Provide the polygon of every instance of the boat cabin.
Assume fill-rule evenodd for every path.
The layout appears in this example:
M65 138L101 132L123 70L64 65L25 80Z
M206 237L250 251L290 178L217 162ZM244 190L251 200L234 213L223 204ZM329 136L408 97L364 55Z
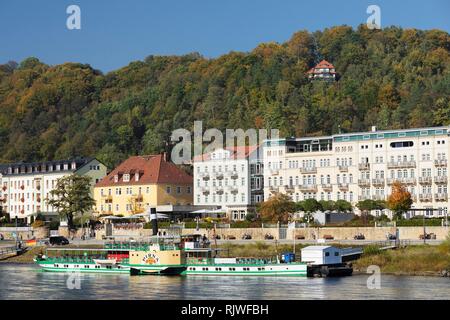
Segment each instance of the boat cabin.
M340 249L332 246L307 246L301 250L301 261L313 265L321 265L338 264L342 264L342 257Z

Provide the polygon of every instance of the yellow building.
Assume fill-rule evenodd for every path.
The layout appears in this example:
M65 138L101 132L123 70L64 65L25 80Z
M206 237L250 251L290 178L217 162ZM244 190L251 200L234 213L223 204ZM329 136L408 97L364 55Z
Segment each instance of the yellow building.
M142 213L148 207L153 207L165 205L192 205L193 201L192 177L172 163L167 161L164 155L149 155L145 156L133 156L123 162L108 175L95 185L94 192L94 198L96 202L96 206L95 211L97 215L106 214L129 216L138 213Z

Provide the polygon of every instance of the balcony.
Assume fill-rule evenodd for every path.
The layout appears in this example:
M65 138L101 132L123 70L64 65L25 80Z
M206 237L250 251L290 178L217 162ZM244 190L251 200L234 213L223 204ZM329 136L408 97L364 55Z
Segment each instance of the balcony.
M209 195L210 193L210 192L209 188L201 188L201 193L204 195Z
M142 202L143 200L143 195L141 194L133 194L132 197L134 199L138 202Z
M216 188L215 189L216 194L221 195L224 193L224 188L220 186L219 186Z
M238 179L238 173L235 171L231 171L226 173L228 174L226 175L230 176L230 178L234 180Z
M221 180L224 179L224 174L221 172L216 172L215 174L214 172L214 176L217 180Z
M370 179L358 179L358 186L365 186L369 187L370 185Z
M419 194L419 201L424 202L431 202L432 200L432 194L430 193L427 193L423 194Z
M369 170L370 168L370 164L368 163L362 163L358 164L358 169L362 171Z
M385 199L385 195L377 194L373 195L372 196L372 200L379 201L384 201Z
M338 166L339 171L342 172L348 172L349 165L348 167L348 165L344 165L342 166Z
M285 185L284 188L287 194L288 193L294 193L295 189L294 191L294 186L292 185Z
M432 184L432 177L430 176L422 176L424 177L419 177L419 184L426 185Z
M388 161L387 166L389 169L402 168L415 168L416 166L416 162L414 161L400 161L396 162L389 162Z
M434 165L437 167L446 167L447 165L447 159L436 159L438 160L434 160Z
M434 182L437 184L447 184L448 179L447 176L435 176L434 178Z
M435 200L438 201L447 201L448 199L448 194L446 193L439 193L435 194Z
M279 188L274 186L269 186L269 192L274 193L278 192L279 190Z
M376 178L372 179L372 184L375 186L384 186L385 184L385 180L382 178Z
M279 170L275 169L270 169L269 172L270 175L278 175L279 174Z
M332 188L332 184L321 184L322 189L325 191L332 191L333 187Z
M303 167L299 169L302 174L312 174L317 173L317 168L315 167Z
M315 184L307 184L305 185L299 185L298 187L301 192L317 192L317 185Z
M358 197L358 201L362 201L371 199L370 195L359 195Z
M101 196L105 198L105 203L112 203L113 201L113 199L112 195L103 195Z
M416 183L416 178L388 178L387 180L387 184L390 185L391 185L396 182L398 182L402 184L411 185L417 184Z
M339 182L338 187L341 191L348 191L349 187L349 184L347 183L340 183Z
M238 193L238 188L233 186L232 187L228 187L229 192L234 195Z

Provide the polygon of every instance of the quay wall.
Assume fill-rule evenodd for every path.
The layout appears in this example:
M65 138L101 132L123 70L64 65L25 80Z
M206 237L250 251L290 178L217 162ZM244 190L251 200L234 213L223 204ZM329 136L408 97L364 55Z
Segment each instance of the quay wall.
M366 240L379 241L385 241L387 233L396 234L396 227L322 227L318 228L304 228L288 229L284 231L274 228L217 228L216 233L223 240L231 236L241 240L244 234L250 234L253 240L264 240L266 234L271 234L276 240L283 239L291 240L295 237L303 236L307 240L321 239L326 235L332 236L336 240L353 240L355 235L361 233L364 235ZM131 237L136 238L150 236L153 232L149 229L113 229L113 236L124 237ZM423 231L423 227L398 227L401 240L418 240ZM445 240L450 231L449 227L433 226L426 227L426 232L435 234L437 240ZM195 234L206 235L209 239L213 239L213 229L181 229L182 235ZM101 239L105 234L105 230L96 230L96 238ZM168 230L160 229L161 233Z
M47 227L32 228L30 227L20 227L22 228L18 228L17 235L18 233L18 238L22 240L26 240L33 239L33 238L40 239L48 237L49 232ZM15 227L0 227L0 232L4 237L7 240L12 240L14 239L14 235L16 232Z

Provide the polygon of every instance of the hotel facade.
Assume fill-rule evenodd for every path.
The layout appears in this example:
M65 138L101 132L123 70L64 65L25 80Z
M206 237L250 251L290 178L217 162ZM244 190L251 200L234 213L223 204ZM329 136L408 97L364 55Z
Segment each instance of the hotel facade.
M220 148L214 151L200 156L194 159L193 163L194 175L194 204L197 206L209 206L220 207L231 220L244 220L249 212L255 212L255 205L264 200L263 187L264 179L263 175L262 148L256 146L242 147L238 146L233 148Z
M50 217L59 215L55 209L47 204L47 199L51 198L50 192L56 187L57 180L68 175L77 174L91 177L92 187L106 175L107 170L106 166L94 158L74 158L76 159L29 163L18 163L4 164L0 165L0 187L1 185L0 197L1 211L9 214L10 218L17 218L29 223L33 217L40 213L45 216Z
M412 195L413 202L412 209L439 209L433 213L428 212L427 216L446 216L449 204L447 166L450 149L450 127L441 127L378 131L373 127L371 132L352 133L318 137L266 140L264 146L264 200L268 199L277 192L289 195L294 202L312 198L319 200L347 200L355 206L357 202L365 199L384 200L390 195L393 182L400 181ZM381 215L381 211L373 211L373 215ZM390 210L384 210L386 215L391 216ZM412 216L412 211L406 216Z
M192 177L179 168L174 164L167 160L165 154L157 155L133 156L124 161L103 179L95 185L94 192L94 199L96 203L94 210L95 215L117 215L130 216L136 214L143 213L148 207L158 207L158 211L165 210L173 211L174 207L178 207L183 206L190 210L193 202Z

